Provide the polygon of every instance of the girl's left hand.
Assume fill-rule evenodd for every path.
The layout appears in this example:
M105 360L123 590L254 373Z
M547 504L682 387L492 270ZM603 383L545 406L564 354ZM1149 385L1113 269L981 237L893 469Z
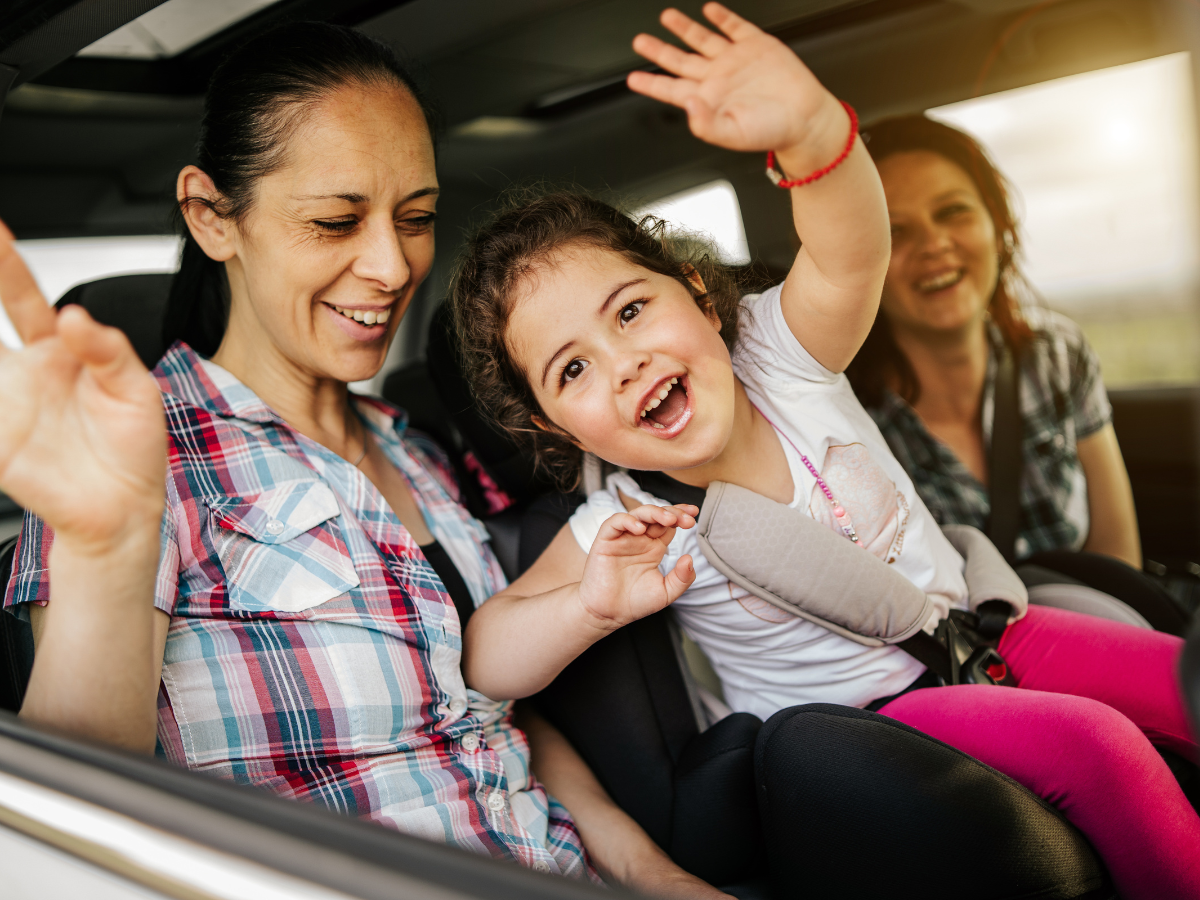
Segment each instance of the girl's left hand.
M712 1L704 6L703 13L723 34L717 34L676 9L666 9L661 16L662 24L696 52L690 54L653 36L641 33L633 40L633 50L677 77L638 71L628 75L630 89L687 111L691 132L704 141L736 151L786 151L812 144L814 156L825 154L827 140L835 147L845 141L847 115L836 100L786 45L721 5Z

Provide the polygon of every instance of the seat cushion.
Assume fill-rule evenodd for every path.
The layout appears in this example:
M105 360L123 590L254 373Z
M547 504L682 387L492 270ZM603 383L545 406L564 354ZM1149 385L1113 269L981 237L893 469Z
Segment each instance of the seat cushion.
M931 900L969 896L977 900L1031 900L1035 898L1091 898L1112 896L1106 872L1086 839L1058 811L1012 779L952 747L886 716L831 704L813 704L781 710L769 719L758 735L755 769L765 844L777 896L859 898L917 896Z

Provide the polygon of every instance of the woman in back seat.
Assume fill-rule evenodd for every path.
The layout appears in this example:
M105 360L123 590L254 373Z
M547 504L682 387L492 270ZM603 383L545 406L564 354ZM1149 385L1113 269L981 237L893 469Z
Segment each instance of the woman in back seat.
M579 827L530 774L530 747L512 722L511 707L466 690L460 670L461 620L506 583L481 525L461 507L450 466L437 446L406 431L403 411L347 392L347 384L378 373L406 307L431 266L437 182L428 110L390 50L349 29L298 23L258 37L225 61L210 86L196 165L181 171L177 193L188 231L165 325L172 345L149 380L125 338L71 306L55 318L14 249L11 234L0 227L0 294L28 347L0 354L0 486L39 517L28 515L4 603L30 615L38 648L22 716L81 735L164 756L171 761L547 872L596 879L592 864L646 895L725 896L677 868L607 796L568 744L539 722L538 767L567 796Z
M846 372L852 385L939 524L967 524L986 530L990 514L988 452L995 413L998 360L1005 352L1016 353L1022 430L1018 529L1014 546L1000 548L1018 560L1054 550L1085 550L1112 556L1140 570L1142 560L1130 483L1115 435L1097 357L1076 325L1065 317L1042 308L1020 309L1016 294L1022 283L1017 263L1018 231L1003 179L974 140L960 131L918 115L889 119L866 129L868 151L876 162L886 194L892 226L892 251L879 314L864 345Z

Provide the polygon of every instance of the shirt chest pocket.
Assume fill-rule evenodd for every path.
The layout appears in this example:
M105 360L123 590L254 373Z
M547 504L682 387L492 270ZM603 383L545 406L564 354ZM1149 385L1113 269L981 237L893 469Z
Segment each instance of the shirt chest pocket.
M361 584L336 521L341 512L332 489L318 480L286 482L255 495L205 498L212 515L212 537L225 576L230 608L243 611L297 613L329 601Z

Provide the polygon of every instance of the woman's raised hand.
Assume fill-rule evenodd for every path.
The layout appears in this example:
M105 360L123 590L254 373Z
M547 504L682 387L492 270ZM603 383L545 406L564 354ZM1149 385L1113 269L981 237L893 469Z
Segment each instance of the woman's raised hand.
M166 455L165 420L159 390L121 331L98 324L81 307L71 306L57 314L48 306L33 277L16 250L12 233L0 222L0 299L25 346L19 350L0 349L0 488L55 529L57 540L84 554L103 554L118 549L128 540L142 541L148 528L157 532L163 511Z
M826 139L835 147L845 142L847 116L841 106L787 46L718 3L710 2L703 7L704 16L722 32L716 33L674 8L663 11L660 22L695 52L689 53L648 34L639 34L632 43L635 51L671 75L632 72L627 79L630 89L687 111L691 131L701 140L736 151L785 151L813 144L814 159L827 156Z
M656 612L674 602L694 581L695 573L690 556L684 555L664 578L658 568L678 527L692 528L699 510L694 506L680 504L672 507L646 505L610 517L603 523L587 557L578 596L588 614L609 627L619 627Z

